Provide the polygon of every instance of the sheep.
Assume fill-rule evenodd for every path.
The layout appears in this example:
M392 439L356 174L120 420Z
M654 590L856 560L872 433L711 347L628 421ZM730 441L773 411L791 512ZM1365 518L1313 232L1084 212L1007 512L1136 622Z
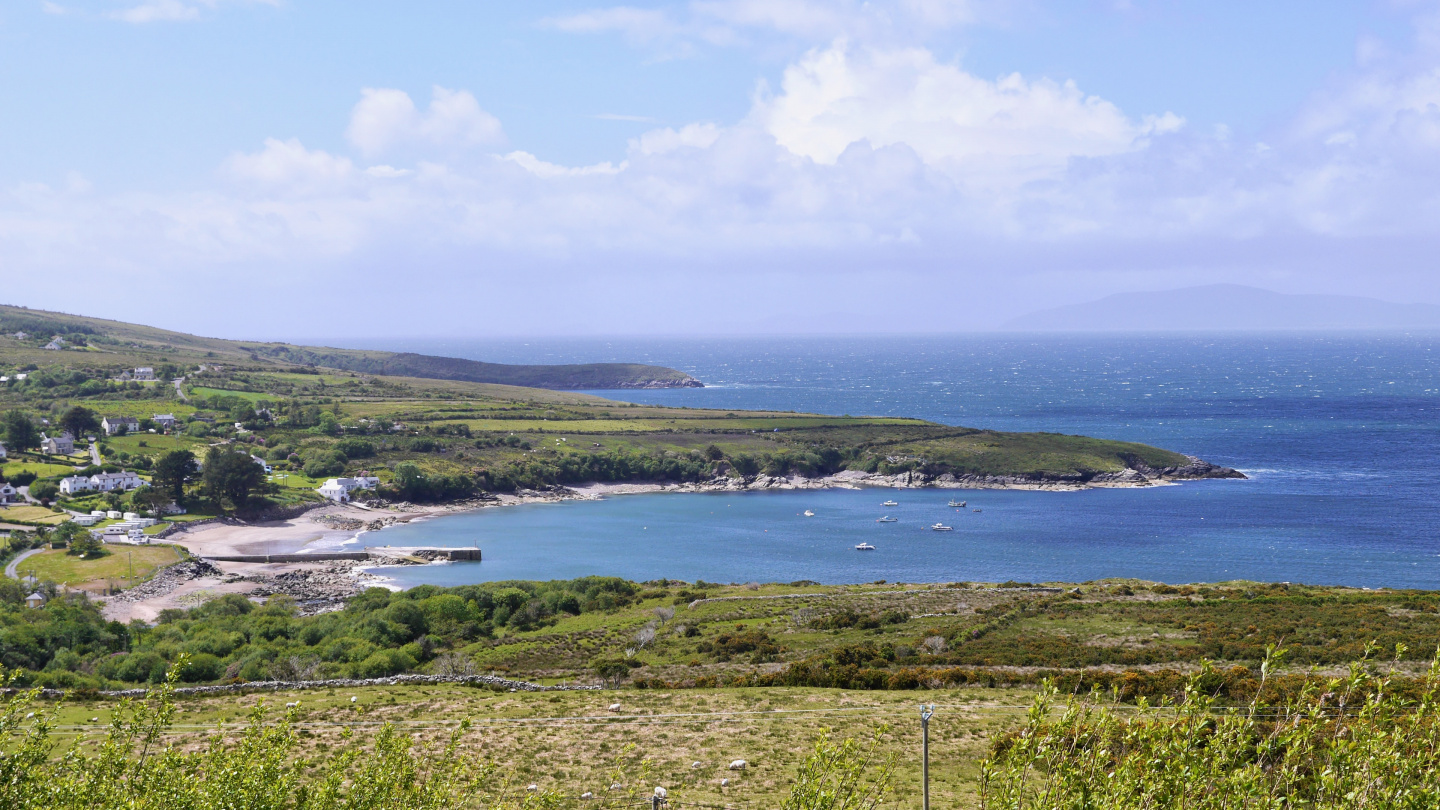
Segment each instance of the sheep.
M659 787L657 786L654 790L654 796L659 799L663 800L667 798L668 794L667 790L663 787Z
M692 769L698 769L702 767L702 763L700 761L696 761L691 764Z
M614 703L609 706L608 710L612 712L619 712L622 708L622 704L618 703Z
M581 794L581 799L588 800L593 798L593 793L588 791Z
M742 770L749 766L746 760L738 759L731 762L728 766L730 770Z
M297 701L292 702L288 702L285 704L286 708L294 708L298 706L300 701Z
M726 778L720 781L720 787L728 787L730 779Z
M538 791L538 784L531 784L527 787L527 791Z
M357 702L359 697L355 696L350 696L350 701L352 704Z
M613 783L608 789L612 791L619 790L623 787L620 783Z

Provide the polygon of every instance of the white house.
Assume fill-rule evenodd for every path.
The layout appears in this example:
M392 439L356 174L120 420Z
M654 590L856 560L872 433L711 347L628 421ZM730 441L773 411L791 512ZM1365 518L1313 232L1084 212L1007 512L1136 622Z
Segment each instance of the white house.
M9 504L19 499L19 494L17 489L9 483L4 482L0 482L0 505Z
M59 484L59 493L69 496L75 495L80 492L86 492L92 490L91 478L82 476L72 476L61 480Z
M67 432L58 437L45 437L42 433L41 452L52 455L71 455L74 451L74 438Z
M13 334L13 337L18 340L27 340L30 336L29 334L22 331L20 331Z
M372 476L366 477L329 479L320 487L316 491L326 498L339 502L348 502L352 491L359 489L372 489L379 484L379 479Z
M105 417L102 421L102 427L107 436L113 436L120 432L123 428L127 433L136 432L139 428L139 423L137 418L124 416L122 417Z
M269 474L273 472L272 467L262 458L252 454L251 457L254 462L263 468L266 474Z
M174 428L178 421L173 414L155 414L152 418L156 425L165 430L169 430Z
M65 340L59 337L55 337L43 347L46 350L61 350L65 345Z
M144 485L144 481L134 472L123 470L116 473L102 473L90 477L90 483L93 490L102 492L134 490Z
M141 367L133 369L133 379L137 381L155 381L156 377L152 367Z

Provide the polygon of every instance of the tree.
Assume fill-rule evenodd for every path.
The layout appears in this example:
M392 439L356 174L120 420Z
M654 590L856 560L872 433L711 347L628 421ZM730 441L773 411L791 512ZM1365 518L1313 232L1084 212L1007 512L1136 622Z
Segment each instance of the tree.
M78 438L85 434L99 431L101 427L100 421L95 412L82 406L72 406L60 418L59 423L62 428L74 437Z
M39 431L27 416L19 410L11 410L5 414L3 421L4 433L7 445L13 450L24 451L38 446L40 442Z
M30 485L29 490L30 495L37 500L48 501L56 497L59 493L58 485L51 481L40 481Z
M206 455L202 478L207 493L216 500L226 499L236 508L242 507L248 502L251 492L264 482L264 470L247 453L214 446Z
M170 494L153 486L144 486L130 494L130 501L133 508L137 511L157 513L168 505L173 499Z
M155 464L152 473L153 486L178 504L183 498L185 485L194 478L196 471L195 456L188 450L172 450L160 457Z

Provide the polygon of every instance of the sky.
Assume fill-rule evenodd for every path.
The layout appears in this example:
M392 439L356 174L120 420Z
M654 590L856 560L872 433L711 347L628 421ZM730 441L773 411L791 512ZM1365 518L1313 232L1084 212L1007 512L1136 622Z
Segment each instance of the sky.
M236 0L9 0L0 7L0 301L230 337L292 339L540 335L936 332L990 329L1021 313L1121 292L1229 282L1286 292L1360 294L1404 303L1440 303L1440 3L1405 0L1204 0L693 0L675 3Z

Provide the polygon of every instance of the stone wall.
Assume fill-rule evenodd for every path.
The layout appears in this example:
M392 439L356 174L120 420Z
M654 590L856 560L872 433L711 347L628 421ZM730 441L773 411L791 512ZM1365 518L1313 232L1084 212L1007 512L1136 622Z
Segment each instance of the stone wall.
M350 688L381 685L388 686L411 684L459 684L493 686L516 691L533 692L556 691L598 691L604 687L589 685L551 686L487 675L459 676L445 676L412 674L372 679L336 679L309 681L269 681L189 687L178 687L173 690L176 695L206 695L336 688ZM159 690L152 688L98 691L102 697L141 698ZM45 689L40 692L45 698L58 698L63 696L66 690ZM4 694L14 694L17 689L0 690Z

